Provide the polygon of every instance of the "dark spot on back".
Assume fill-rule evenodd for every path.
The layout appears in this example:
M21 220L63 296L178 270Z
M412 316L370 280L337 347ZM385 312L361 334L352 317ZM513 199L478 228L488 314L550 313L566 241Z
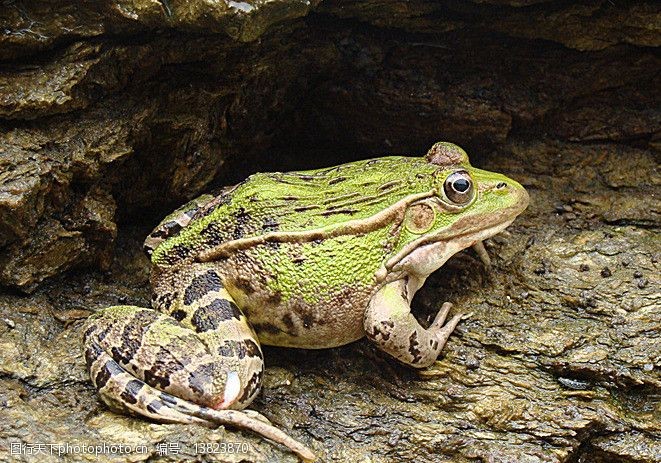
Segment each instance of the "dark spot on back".
M178 309L171 313L171 315L174 319L178 321L182 321L186 316L186 312L184 310Z
M190 255L193 249L184 244L177 244L170 249L164 259L168 264L172 264L180 261L184 259Z
M271 323L267 322L263 323L255 323L253 326L256 332L262 332L270 334L278 334L282 333L282 330L281 330L276 326Z
M85 351L85 357L88 373L91 369L91 367L95 360L99 358L103 352L99 345L95 342L89 344Z
M111 376L111 372L109 368L108 369L108 364L115 362L111 360L111 361L106 362L96 375L93 381L96 388L99 389L103 388L107 383Z
M246 354L246 348L243 342L236 342L236 347L235 345L236 353L236 358L237 356L240 360L241 359L245 358Z
M266 302L271 305L275 306L280 304L282 300L282 296L280 292L273 292L266 300Z
M306 329L312 327L314 323L314 319L313 315L309 313L306 313L302 315L301 319L303 323L303 325Z
M189 305L202 297L212 291L219 291L223 286L220 278L213 270L209 270L203 274L196 276L187 287L184 294L184 304Z
M166 237L170 237L174 236L180 232L182 228L183 228L181 224L175 221L172 221L165 223L162 230L164 233Z
M280 248L281 244L281 243L274 241L267 241L265 244L265 246L273 250L277 250Z
M283 323L286 327L289 334L294 334L295 330L295 326L292 315L289 312L282 317L282 321Z
M243 341L225 340L223 345L218 348L219 355L226 357L232 357L242 359L248 356L257 356L261 359L261 354L257 345L251 340L247 339Z
M219 194L206 204L198 209L196 211L195 217L196 219L210 215L213 211L217 209L219 206L228 204L231 199L230 193L236 189L237 186L232 187L225 189Z
M343 209L339 210L328 210L320 213L320 215L324 216L325 217L335 214L343 214L352 215L358 212L358 210L354 209Z
M336 177L328 182L329 185L333 185L344 181L346 180L346 177Z
M191 323L196 329L198 333L217 329L222 323L233 318L237 320L241 319L241 312L237 306L231 301L224 299L215 299L208 305L200 308L195 311L191 319Z
M235 356L235 347L234 345L236 341L230 340L225 340L223 344L218 348L218 353L220 356L227 357L231 357Z
M200 234L203 238L207 245L214 246L219 244L224 241L218 225L216 221L212 221L200 231Z
M103 342L109 331L110 331L112 327L113 326L109 324L109 325L99 332L97 336L97 339L99 343Z
M261 381L263 372L261 369L259 372L254 372L244 389L243 394L239 397L238 401L239 403L244 402L250 397L257 392L260 386Z
M256 357L263 358L262 355L261 351L258 344L252 340L248 339L246 341L245 339L246 354L251 357Z
M232 236L233 239L238 239L242 238L245 234L247 230L249 224L250 218L250 213L246 212L244 208L240 208L236 214L234 222L235 226Z
M127 321L121 336L121 342L120 346L113 346L111 349L111 355L115 361L125 364L129 364L141 346L143 337L145 333L151 325L159 316L158 312L151 310L142 310L136 312L131 319Z
M319 206L315 205L310 205L306 206L302 206L296 207L294 208L294 212L299 212L297 213L303 212L305 211L319 208Z
M243 292L244 294L249 295L255 292L255 289L250 279L240 277L236 279L235 284L236 288Z
M381 335L381 340L386 341L390 338L392 330L394 326L394 322L390 320L386 320L379 322L381 323L373 327L374 329L373 335L375 339L377 335Z
M166 232L162 229L157 229L159 230L156 230L149 235L150 238L163 238L167 236Z
M315 319L314 315L308 308L306 304L301 302L293 305L292 309L301 321L303 325L303 327L307 329L311 327L315 324Z
M160 395L159 396L162 402L169 405L176 405L178 401L177 398L167 393L163 392L162 391Z
M83 335L83 339L86 344L87 342L87 340L90 336L96 329L97 327L94 325L90 325L85 331Z
M266 232L273 231L277 231L279 228L279 223L274 218L270 217L265 217L263 221L262 229Z
M170 377L175 373L185 368L181 361L172 354L171 350L161 346L155 357L158 359L150 369L144 371L144 381L151 386L158 389L162 389L167 388L170 384Z
M116 376L121 374L125 372L125 371L118 363L113 360L114 361L110 361L106 362L105 367L111 375Z
M154 307L159 309L162 311L167 312L170 308L175 300L178 296L178 292L169 293L171 292L166 292L158 295L153 295L154 303Z

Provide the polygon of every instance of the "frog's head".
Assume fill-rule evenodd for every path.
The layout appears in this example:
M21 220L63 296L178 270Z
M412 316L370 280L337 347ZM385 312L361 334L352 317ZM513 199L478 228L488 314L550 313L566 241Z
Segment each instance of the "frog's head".
M479 243L503 230L527 207L529 198L525 189L517 182L500 174L482 170L472 167L465 151L452 143L438 142L426 154L426 161L438 167L434 174L434 196L408 203L401 226L398 245L383 269L389 274L402 272L425 277L440 267L451 256L461 250Z

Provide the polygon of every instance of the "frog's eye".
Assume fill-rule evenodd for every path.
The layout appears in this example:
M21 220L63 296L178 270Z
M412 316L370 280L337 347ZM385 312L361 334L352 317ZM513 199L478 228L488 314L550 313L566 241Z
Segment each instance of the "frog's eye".
M457 205L466 205L473 199L474 193L473 182L468 172L464 170L460 170L449 175L444 182L444 192L449 201Z

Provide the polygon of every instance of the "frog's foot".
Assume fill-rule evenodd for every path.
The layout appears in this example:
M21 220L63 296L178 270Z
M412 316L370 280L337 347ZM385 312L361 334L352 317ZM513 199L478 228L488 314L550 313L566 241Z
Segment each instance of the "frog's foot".
M187 401L152 387L123 369L113 358L102 350L97 343L92 342L88 347L88 359L91 354L96 356L90 367L90 375L104 402L117 411L144 416L155 421L170 423L193 423L207 425L221 424L249 430L283 445L299 456L305 462L315 461L315 454L304 445L269 423L267 419L260 414L251 410L216 410Z
M387 284L376 293L371 300L365 315L364 326L367 337L381 349L404 363L417 368L427 367L435 361L450 335L464 315L462 314L455 315L445 324L447 316L452 307L451 303L444 303L428 329L423 328L410 312L406 285L406 280L402 279Z
M491 268L491 260L487 250L484 245L483 241L479 241L473 245L472 248L476 253L487 269Z

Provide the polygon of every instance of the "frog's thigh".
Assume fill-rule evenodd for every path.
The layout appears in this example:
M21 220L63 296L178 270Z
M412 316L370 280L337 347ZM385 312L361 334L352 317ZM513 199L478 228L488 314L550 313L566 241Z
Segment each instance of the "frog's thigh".
M196 408L204 408L192 403L181 399L150 386L120 366L118 362L108 354L94 341L87 338L85 355L90 376L102 399L110 408L118 412L142 415L157 421L166 422L208 424L207 420L195 416Z
M365 313L364 326L367 337L381 349L401 361L416 368L422 368L430 365L435 361L449 336L461 319L462 315L455 315L445 326L443 324L451 306L449 303L444 304L434 321L428 329L423 328L411 313L406 290L406 281L402 279L388 284L381 288L372 298Z
M258 339L246 317L226 290L219 275L212 264L200 264L187 268L184 274L179 276L182 286L180 293L169 310L172 317L186 327L195 332L197 336L211 352L218 357L218 370L229 375L236 373L242 392L235 405L221 407L238 409L246 407L254 398L259 391L264 367L263 358Z
M245 318L230 299L220 299L224 290L207 291L198 288L196 297L177 304L184 316L178 320L150 309L127 306L111 307L90 318L85 334L86 358L90 375L105 402L116 408L127 407L133 411L155 418L168 419L164 416L154 416L154 407L182 408L172 400L179 397L181 403L197 404L217 409L231 408L240 409L248 405L258 392L263 369L262 354L256 339Z

